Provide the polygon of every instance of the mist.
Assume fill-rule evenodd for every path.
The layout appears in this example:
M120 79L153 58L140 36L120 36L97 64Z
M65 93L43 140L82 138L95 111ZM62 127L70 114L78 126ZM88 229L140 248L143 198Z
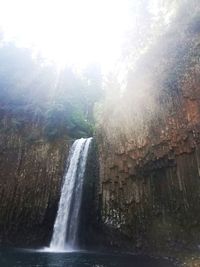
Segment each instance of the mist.
M101 105L101 110L97 108L97 120L99 126L112 144L119 144L119 140L131 142L143 146L151 131L161 126L164 131L167 118L178 110L182 102L179 96L182 84L181 83L184 79L192 65L191 56L195 53L195 49L198 45L198 39L200 15L200 9L196 1L168 1L164 3L161 1L142 1L138 3L135 15L137 17L138 23L127 36L123 50L123 55L114 70L109 74L105 80L104 88L106 93L105 101ZM156 4L158 12L157 14L155 9L150 9L151 4Z

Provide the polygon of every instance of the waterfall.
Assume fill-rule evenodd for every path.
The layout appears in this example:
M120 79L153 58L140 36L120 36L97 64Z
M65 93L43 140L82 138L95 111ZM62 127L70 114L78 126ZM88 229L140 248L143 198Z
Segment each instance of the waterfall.
M57 215L54 226L53 233L50 245L50 250L59 250L74 249L77 244L77 237L79 221L79 214L82 196L82 192L84 176L87 158L89 146L92 138L88 138L86 139L82 138L75 141L72 146L70 150L65 174L58 208Z

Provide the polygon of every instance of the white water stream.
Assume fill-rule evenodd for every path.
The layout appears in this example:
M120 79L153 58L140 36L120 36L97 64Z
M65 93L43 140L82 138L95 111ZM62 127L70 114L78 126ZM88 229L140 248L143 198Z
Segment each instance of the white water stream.
M67 163L67 166L65 174L58 208L57 215L54 226L53 233L49 249L52 251L57 251L72 250L76 248L77 242L77 238L79 222L79 215L81 203L83 183L89 147L92 138L88 138L86 139L82 138L75 141L71 147Z

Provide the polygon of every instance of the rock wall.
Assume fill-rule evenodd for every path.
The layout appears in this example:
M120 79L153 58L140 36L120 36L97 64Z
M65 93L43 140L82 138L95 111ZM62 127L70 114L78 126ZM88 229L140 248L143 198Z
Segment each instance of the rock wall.
M53 223L56 215L62 178L65 166L65 162L71 142L67 136L61 138L50 142L44 135L44 123L41 117L34 116L33 112L28 111L20 113L11 111L3 106L0 110L0 239L1 243L20 245L43 245L48 244L52 233Z
M106 128L97 130L100 162L100 179L101 189L100 194L102 201L102 223L108 228L124 235L127 241L127 245L130 249L149 250L162 250L169 249L174 250L188 247L197 246L200 239L200 117L200 89L199 42L193 37L191 46L184 49L187 54L187 63L182 60L185 55L181 55L179 63L182 69L181 75L178 76L174 65L168 63L168 67L175 76L172 86L162 86L162 99L160 98L156 111L150 123L144 120L143 124L145 131L137 134L118 136L113 143ZM123 241L116 238L113 234L110 238L110 244L125 247ZM164 115L159 113L164 105ZM135 99L129 97L133 104ZM153 66L154 62L151 62L150 67ZM105 118L109 120L110 114ZM168 76L165 80L172 78ZM165 58L170 57L170 53ZM131 116L129 120L131 126ZM170 105L165 104L169 101Z

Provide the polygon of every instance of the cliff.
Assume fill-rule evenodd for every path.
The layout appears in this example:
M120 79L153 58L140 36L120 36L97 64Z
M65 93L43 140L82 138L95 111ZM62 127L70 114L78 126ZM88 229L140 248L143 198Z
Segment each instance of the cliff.
M65 162L71 142L67 136L54 140L48 140L44 133L44 121L42 116L38 117L32 111L28 110L25 112L18 112L7 109L2 105L0 112L0 210L0 239L1 243L13 244L25 246L26 245L42 245L47 244L51 236L53 224L56 215L62 176L64 172Z
M155 251L174 250L188 248L197 248L200 237L200 155L200 101L199 32L194 23L181 28L181 33L171 32L162 39L161 49L157 45L143 57L138 68L129 72L128 85L123 95L118 99L118 103L105 108L102 121L97 131L100 167L100 181L101 189L100 194L102 201L102 223L110 234L109 241L111 245L136 250ZM125 238L126 242L116 237L116 233L122 234Z

